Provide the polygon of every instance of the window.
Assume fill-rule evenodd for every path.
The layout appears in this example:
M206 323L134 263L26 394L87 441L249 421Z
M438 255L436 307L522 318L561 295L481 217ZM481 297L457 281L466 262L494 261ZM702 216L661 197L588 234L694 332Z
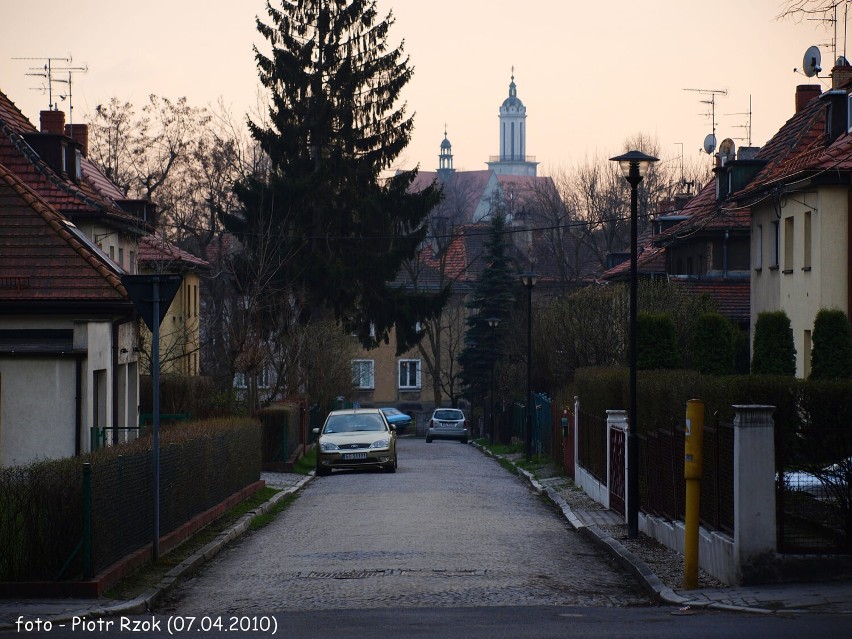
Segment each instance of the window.
M772 233L771 258L770 268L774 268L777 269L779 265L779 241L780 229L779 222L776 220L772 222Z
M264 369L256 374L257 388L261 389L270 388L270 373L268 369ZM235 374L234 379L234 388L244 389L247 388L247 377L245 373L241 372Z
M791 273L793 269L794 257L794 219L792 216L785 219L784 230L784 273Z
M421 386L420 360L414 359L407 359L403 360L399 360L399 389L419 389Z
M118 254L118 263L123 269L124 267L124 249L123 247L119 247Z
M352 366L353 384L356 388L363 389L372 389L375 387L374 376L374 360L352 360Z
M811 266L812 236L812 212L806 211L804 217L803 240L804 244L803 249L803 269L810 270Z
M757 271L763 268L763 225L757 225L756 230L754 257L754 267Z

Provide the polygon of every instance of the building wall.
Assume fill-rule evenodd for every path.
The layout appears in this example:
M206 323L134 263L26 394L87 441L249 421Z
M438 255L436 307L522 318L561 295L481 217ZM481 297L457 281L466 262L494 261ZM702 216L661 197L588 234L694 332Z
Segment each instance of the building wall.
M821 308L838 308L848 312L848 190L841 187L823 187L817 190L786 198L778 216L771 198L753 209L752 229L754 241L758 242L762 231L763 265L758 267L759 255L753 256L752 297L752 333L757 316L761 311L784 310L791 321L796 351L796 376L805 378L810 372L810 340L816 315ZM778 263L774 265L774 239L776 222L778 226Z
M185 272L182 283L166 313L160 326L160 369L163 374L171 374L195 376L200 374L200 355L199 351L200 337L200 301L199 297L200 283L198 274L191 272ZM145 351L150 353L152 334L144 324L142 331Z

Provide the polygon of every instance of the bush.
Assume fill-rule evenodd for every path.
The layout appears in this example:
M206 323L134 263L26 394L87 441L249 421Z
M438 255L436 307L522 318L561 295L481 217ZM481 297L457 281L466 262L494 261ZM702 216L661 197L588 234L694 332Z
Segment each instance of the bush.
M704 374L715 375L729 375L735 372L735 347L734 328L729 320L720 314L714 313L702 313L697 319L696 326L693 364L695 369Z
M638 314L637 321L637 369L641 370L654 369L670 369L677 368L680 363L677 347L674 323L670 315L664 314L643 312Z
M198 376L160 375L160 413L189 413L193 419L199 419L222 416L223 412L221 407L217 408L217 394L212 378ZM140 413L152 413L152 377L148 375L140 376Z
M772 375L795 376L796 366L796 354L790 320L784 311L762 312L758 316L755 328L752 363L752 373L758 375Z
M815 380L826 379L847 379L852 377L852 339L849 321L844 311L833 309L821 309L815 319L813 334L813 346L810 378Z

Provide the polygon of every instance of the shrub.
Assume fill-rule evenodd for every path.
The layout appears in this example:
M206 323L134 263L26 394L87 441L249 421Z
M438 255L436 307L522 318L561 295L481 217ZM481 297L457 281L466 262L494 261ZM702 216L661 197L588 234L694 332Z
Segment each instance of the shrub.
M772 375L795 376L796 354L790 320L784 311L760 312L755 327L752 363L752 373L759 375Z
M729 320L720 314L714 313L702 313L697 319L695 337L693 367L701 373L713 375L729 375L734 373L735 367L735 348L734 329Z
M680 363L677 347L674 323L670 315L654 313L639 313L637 319L637 369L643 370L652 369L668 369L677 368Z
M846 315L843 311L835 309L821 309L815 318L813 334L812 364L810 378L815 380L824 379L846 379L852 377L852 339L849 321Z

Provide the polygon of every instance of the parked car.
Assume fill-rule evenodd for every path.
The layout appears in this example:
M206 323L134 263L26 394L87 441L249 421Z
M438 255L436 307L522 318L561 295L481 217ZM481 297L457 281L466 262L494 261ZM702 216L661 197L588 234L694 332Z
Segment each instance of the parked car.
M446 408L436 408L428 424L428 430L425 442L430 443L435 439L452 439L467 443L469 438L469 434L464 413L460 409Z
M380 409L356 409L330 411L322 428L313 429L314 433L318 434L316 474L320 476L329 475L333 469L381 468L394 473L397 468L396 431L394 426L390 425Z
M396 408L390 407L379 408L384 413L387 420L391 425L395 426L398 434L403 434L408 427L412 424L412 419L410 415L402 412Z
M798 491L807 493L816 498L825 501L835 500L840 495L845 495L850 491L849 482L852 475L852 457L851 457L820 469L812 471L797 470L784 473L784 481L787 488L792 491Z

